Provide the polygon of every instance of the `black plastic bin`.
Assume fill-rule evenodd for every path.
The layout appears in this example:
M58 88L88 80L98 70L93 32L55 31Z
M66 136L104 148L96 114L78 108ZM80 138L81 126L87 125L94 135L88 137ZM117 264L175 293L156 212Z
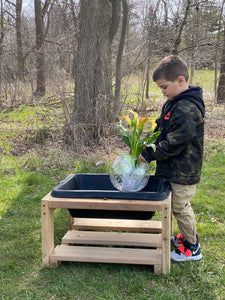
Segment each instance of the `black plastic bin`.
M123 192L116 189L112 184L110 180L109 174L97 174L72 174L58 184L51 192L51 196L61 198L100 198L123 199L129 199L153 201L162 200L168 197L170 191L170 187L169 183L162 179L150 175L148 183L144 189L138 192ZM129 219L135 219L139 220L151 219L155 212L129 211L106 210L68 209L73 217L94 218Z

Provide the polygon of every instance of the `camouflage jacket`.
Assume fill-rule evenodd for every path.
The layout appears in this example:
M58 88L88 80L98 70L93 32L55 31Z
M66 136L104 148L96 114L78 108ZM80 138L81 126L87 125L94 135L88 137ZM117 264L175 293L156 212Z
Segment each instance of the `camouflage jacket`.
M167 100L162 109L162 112L160 118L156 120L157 126L155 131L160 130L161 133L157 141L156 151L154 152L152 148L147 148L142 151L142 156L149 162L156 160L157 164L155 176L162 177L171 182L187 185L195 184L199 182L202 165L204 132L204 122L205 108L202 95L202 89L199 87L190 87L189 89L183 92L171 100Z

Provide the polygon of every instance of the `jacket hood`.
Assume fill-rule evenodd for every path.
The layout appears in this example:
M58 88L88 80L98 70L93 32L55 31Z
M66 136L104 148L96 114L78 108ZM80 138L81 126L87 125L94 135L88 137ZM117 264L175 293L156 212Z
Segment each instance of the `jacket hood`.
M200 87L190 86L189 89L188 89L185 91L176 96L171 100L169 101L173 102L173 103L178 101L179 100L184 99L189 101L193 103L198 107L201 112L203 117L205 116L205 105L203 101L203 93L201 88Z

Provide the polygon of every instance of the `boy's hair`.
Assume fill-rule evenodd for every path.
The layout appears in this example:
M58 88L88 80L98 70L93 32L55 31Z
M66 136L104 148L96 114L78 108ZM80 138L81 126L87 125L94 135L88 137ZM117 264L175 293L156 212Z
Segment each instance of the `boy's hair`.
M174 82L179 76L183 76L187 82L189 77L188 71L188 67L185 61L178 56L171 55L166 57L161 60L155 69L153 73L153 81L157 81L159 79L165 79L165 80Z

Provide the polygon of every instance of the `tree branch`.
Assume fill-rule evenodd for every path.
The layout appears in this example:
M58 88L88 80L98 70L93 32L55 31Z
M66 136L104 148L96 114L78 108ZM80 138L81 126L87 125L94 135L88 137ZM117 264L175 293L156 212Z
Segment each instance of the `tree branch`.
M5 1L10 4L15 7L16 7L16 4L8 0Z
M196 45L191 45L193 46L186 47L176 52L179 53L180 53L184 51L192 49L198 47L211 46L217 48L219 47L215 44L210 42L209 43L205 43Z
M46 14L51 3L51 0L46 0L42 9L42 14L43 18L44 18Z
M188 14L189 11L191 6L191 0L188 0L187 3L186 9L185 10L185 14L179 30L179 32L174 44L174 47L173 54L176 55L178 54L178 46L180 45L181 41L181 36L183 29L186 24L186 21Z

